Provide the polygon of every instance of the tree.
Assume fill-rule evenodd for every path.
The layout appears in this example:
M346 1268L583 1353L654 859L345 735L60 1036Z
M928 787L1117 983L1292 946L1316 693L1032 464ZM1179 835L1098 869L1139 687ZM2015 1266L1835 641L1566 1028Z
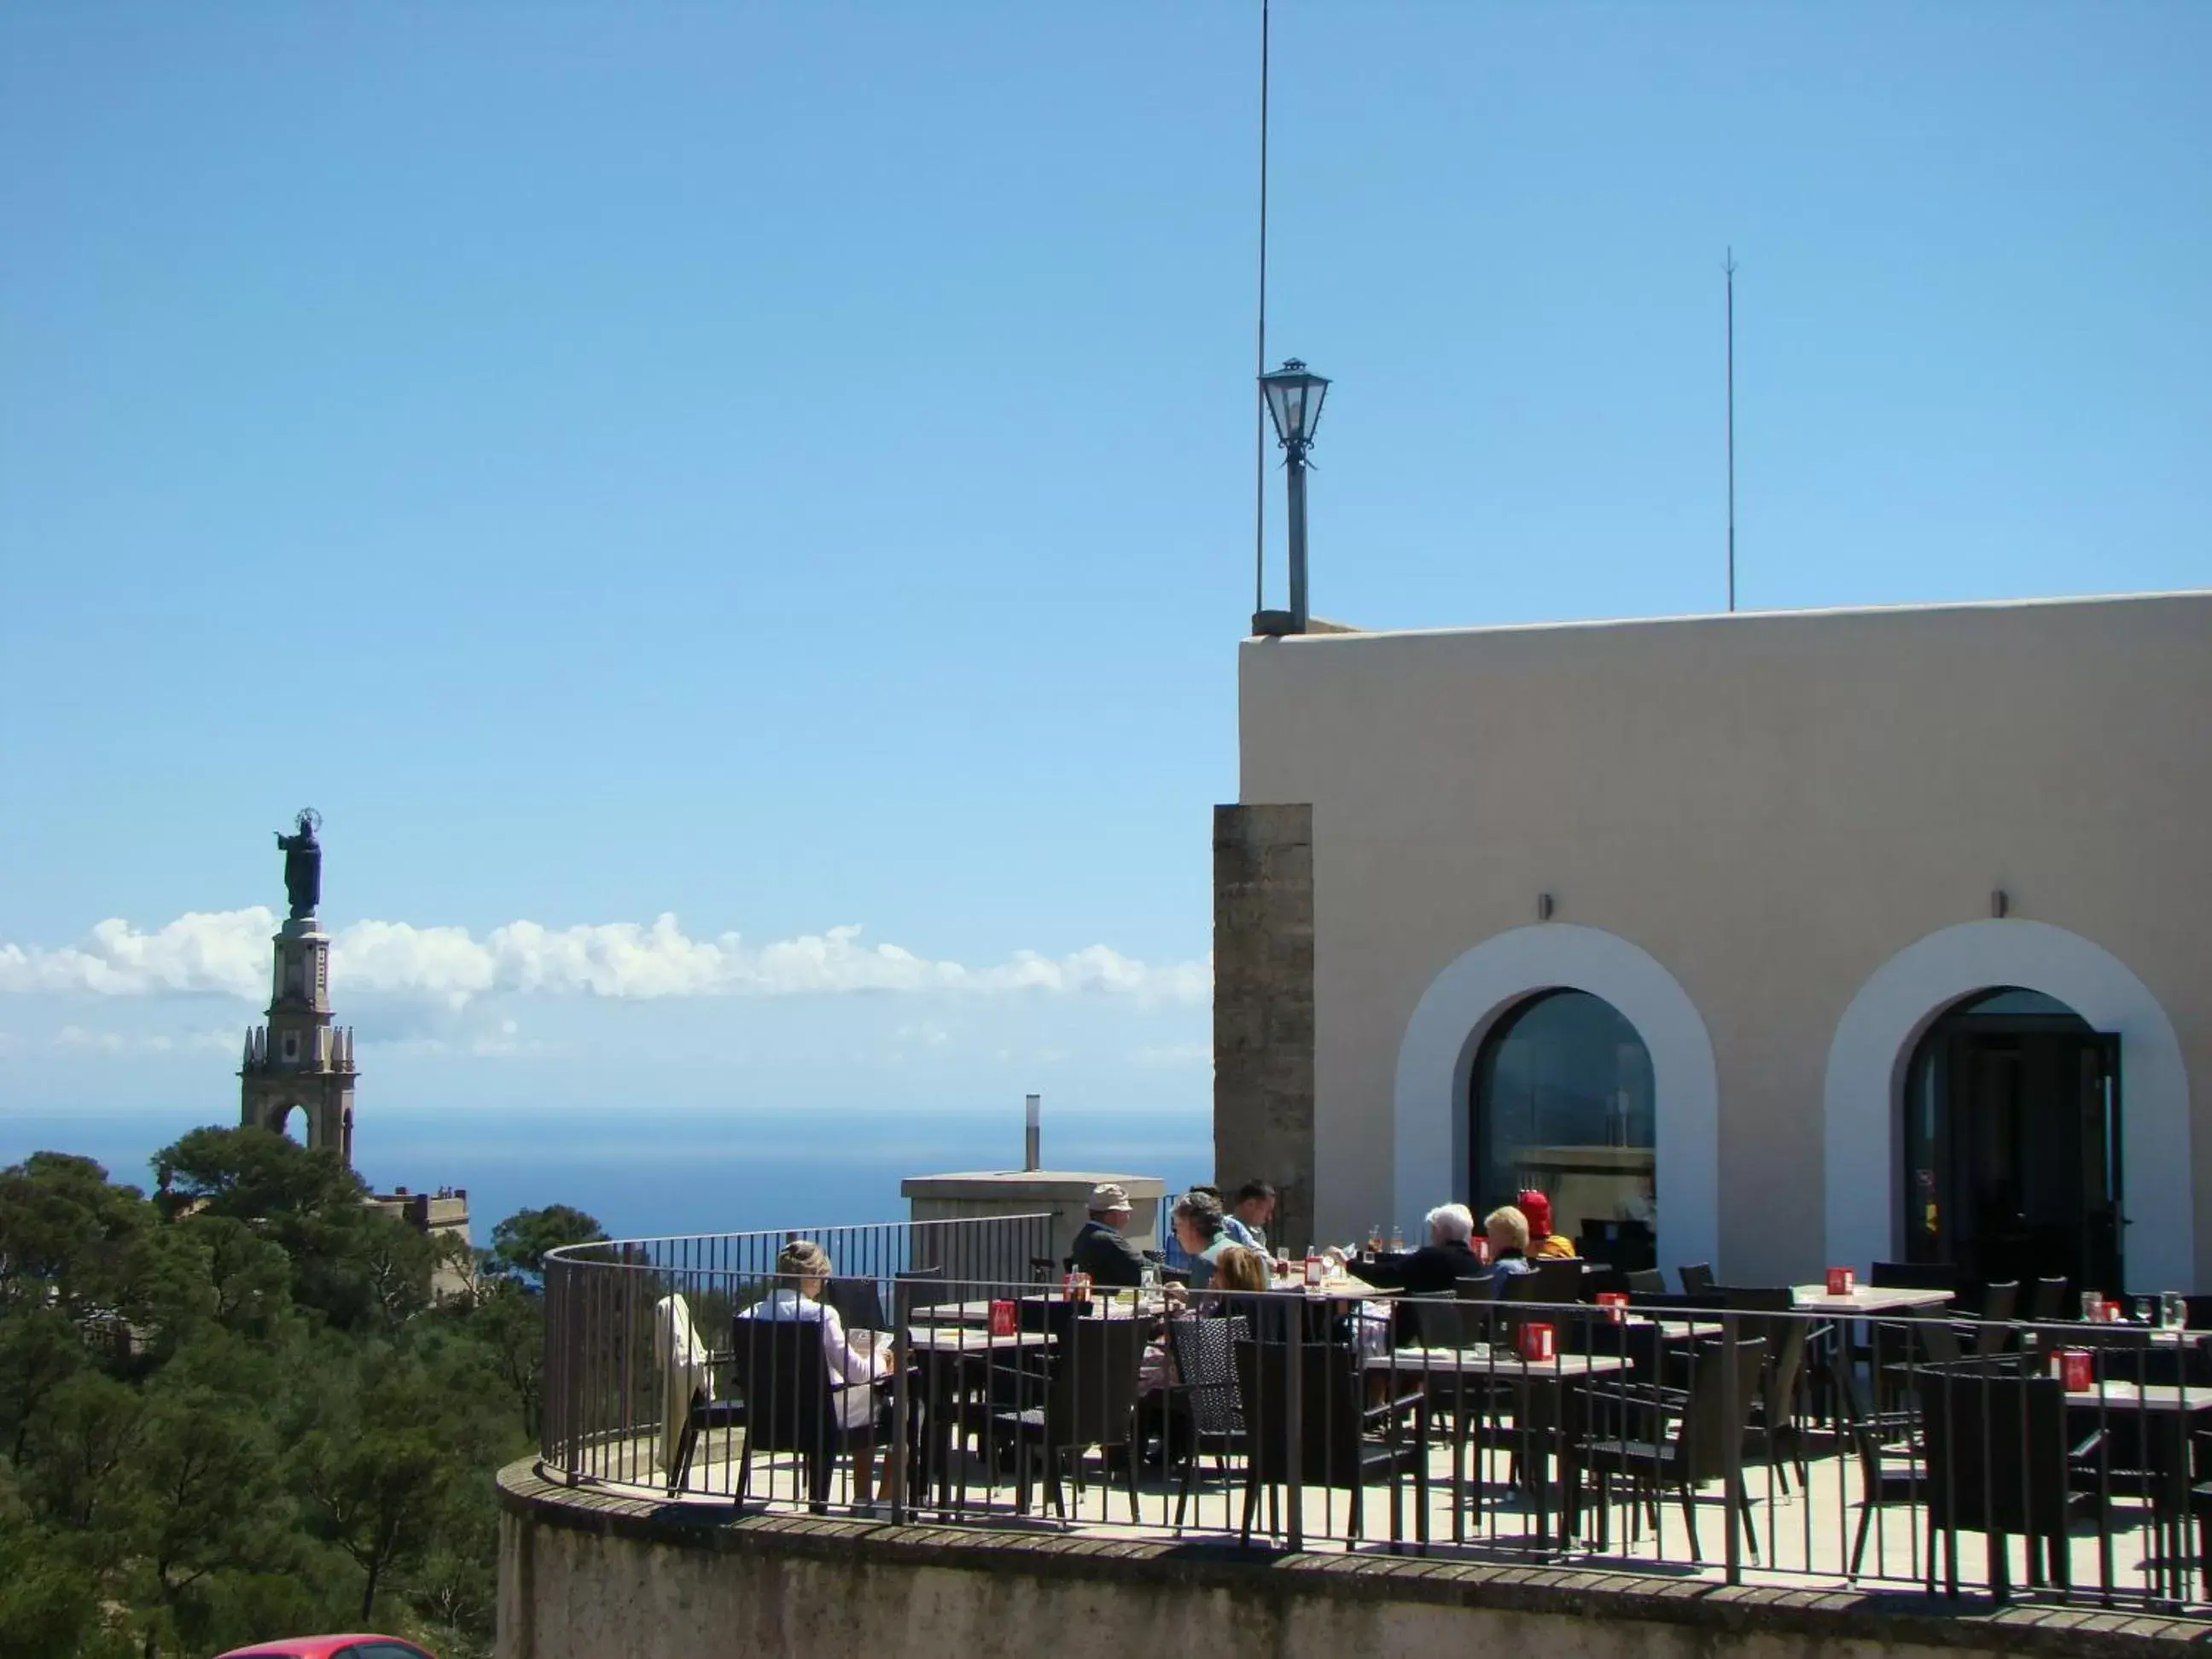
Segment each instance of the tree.
M345 1553L362 1573L360 1616L365 1624L373 1617L376 1599L389 1574L425 1552L430 1544L433 1522L453 1471L446 1453L426 1427L381 1422L362 1427L351 1437L320 1431L301 1445L298 1459L299 1480L319 1533Z
M0 1652L15 1659L70 1659L97 1650L92 1644L98 1609L95 1589L69 1555L60 1537L35 1526L32 1511L17 1493L7 1463L0 1461Z
M489 1652L495 1601L496 1468L527 1449L538 1428L545 1252L603 1235L592 1218L567 1206L525 1212L499 1224L474 1297L433 1304L429 1273L453 1241L434 1240L364 1204L362 1183L339 1162L263 1130L202 1129L163 1154L163 1182L152 1200L89 1160L44 1152L0 1172L0 1656L161 1659L234 1646L270 1631L374 1620L459 1656Z
M489 1271L520 1280L533 1286L541 1283L545 1256L555 1249L572 1244L602 1242L608 1237L595 1218L585 1212L562 1204L523 1210L497 1224L493 1231L491 1249L486 1253L485 1266Z
M234 1220L282 1249L290 1261L293 1303L340 1329L391 1328L428 1305L437 1246L415 1229L364 1204L368 1191L359 1178L327 1149L307 1149L274 1132L258 1128L195 1130L157 1156L165 1175L161 1206L172 1217Z

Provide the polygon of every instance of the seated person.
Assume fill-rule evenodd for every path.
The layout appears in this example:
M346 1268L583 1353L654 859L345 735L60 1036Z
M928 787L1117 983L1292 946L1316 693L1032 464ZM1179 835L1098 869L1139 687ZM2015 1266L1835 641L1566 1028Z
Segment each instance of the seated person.
M1219 1291L1267 1291L1273 1288L1272 1270L1267 1258L1260 1252L1243 1245L1232 1243L1221 1248L1212 1261L1212 1288Z
M1113 1182L1095 1185L1088 1202L1089 1218L1072 1243L1070 1256L1075 1269L1090 1274L1095 1285L1103 1288L1139 1287L1143 1282L1146 1260L1124 1235L1133 1213L1126 1189Z
M1212 1289L1215 1293L1264 1292L1273 1288L1267 1260L1243 1246L1224 1243L1212 1261ZM1151 1394L1177 1381L1170 1346L1164 1333L1149 1340L1139 1370L1139 1394ZM1189 1300L1180 1293L1180 1287L1169 1287L1170 1317L1179 1316L1190 1310ZM1238 1309L1224 1304L1215 1310L1218 1313L1236 1313Z
M1185 1193L1173 1208L1172 1223L1177 1242L1190 1257L1190 1284L1192 1290L1204 1290L1211 1285L1217 1257L1236 1243L1224 1231L1224 1214L1217 1197L1195 1189Z
M795 1238L786 1244L777 1257L776 1273L781 1282L766 1298L738 1314L738 1320L789 1321L818 1323L822 1328L822 1348L830 1374L839 1426L847 1431L871 1431L854 1446L855 1503L871 1502L876 1432L882 1403L872 1384L891 1373L890 1355L874 1347L873 1333L858 1347L848 1340L838 1311L821 1300L823 1286L835 1271L830 1257L817 1243ZM887 1461L884 1493L896 1491L900 1459L895 1446Z
M1573 1258L1579 1255L1571 1239L1553 1232L1553 1210L1547 1196L1538 1189L1522 1189L1517 1195L1515 1206L1525 1216L1530 1237L1527 1254L1530 1260Z
M1479 1275L1483 1268L1469 1245L1474 1222L1466 1206L1451 1202L1431 1210L1426 1214L1429 1243L1412 1252L1381 1252L1359 1265L1357 1272L1369 1283L1382 1288L1395 1288L1414 1295L1452 1295L1458 1279Z
M1484 1226L1492 1253L1492 1289L1493 1297L1501 1296L1507 1279L1534 1272L1534 1265L1528 1258L1529 1229L1527 1218L1518 1208L1510 1206L1499 1207L1485 1218Z
M1224 1230L1237 1243L1265 1255L1269 1252L1264 1228L1273 1223L1279 1195L1276 1189L1265 1181L1253 1180L1240 1188L1224 1218Z

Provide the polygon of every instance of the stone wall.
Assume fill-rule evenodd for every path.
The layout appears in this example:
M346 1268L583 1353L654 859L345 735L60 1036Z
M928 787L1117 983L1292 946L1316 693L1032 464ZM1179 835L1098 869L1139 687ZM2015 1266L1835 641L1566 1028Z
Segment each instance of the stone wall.
M1311 807L1303 805L1231 805L1213 810L1214 944L1215 1180L1227 1194L1255 1176L1269 1180L1284 1192L1271 1241L1301 1248L1311 1239L1313 1221L1315 1031L1314 872Z
M2203 1626L2077 1607L1952 1617L1913 1601L1892 1612L1870 1597L1665 1581L1599 1572L1338 1553L1283 1555L1144 1539L983 1532L753 1516L568 1491L540 1480L526 1462L502 1472L498 1659L1070 1659L1090 1655L1173 1654L1258 1659L1429 1659L1455 1654L1543 1655L1548 1659L1928 1659L1955 1652L2160 1659L2201 1650Z

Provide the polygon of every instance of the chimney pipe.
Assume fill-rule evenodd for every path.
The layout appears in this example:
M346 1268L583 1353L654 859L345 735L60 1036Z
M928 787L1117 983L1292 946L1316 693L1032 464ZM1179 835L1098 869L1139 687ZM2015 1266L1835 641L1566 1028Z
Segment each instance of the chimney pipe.
M1024 1171L1034 1171L1041 1170L1041 1095L1031 1093L1024 1097L1025 1119Z

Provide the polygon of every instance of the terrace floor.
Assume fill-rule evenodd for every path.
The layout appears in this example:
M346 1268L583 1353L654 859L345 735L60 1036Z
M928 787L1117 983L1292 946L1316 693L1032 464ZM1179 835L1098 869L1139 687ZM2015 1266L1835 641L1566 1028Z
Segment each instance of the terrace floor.
M1608 1548L1598 1548L1595 1510L1588 1499L1572 1543L1560 1548L1555 1487L1541 1506L1513 1480L1510 1450L1470 1444L1456 1455L1446 1435L1428 1453L1427 1546L1419 1546L1419 1508L1410 1476L1398 1492L1395 1547L1392 1489L1382 1483L1364 1489L1361 1542L1346 1546L1353 1504L1348 1490L1307 1488L1303 1494L1304 1547L1311 1551L1419 1552L1432 1558L1631 1572L1668 1580L1723 1582L1729 1533L1719 1483L1703 1487L1694 1505L1702 1562L1695 1559L1680 1498L1662 1500L1656 1529L1616 1486ZM1744 1584L1924 1595L1929 1549L1925 1511L1900 1503L1875 1507L1859 1576L1845 1572L1863 1509L1858 1465L1817 1432L1808 1435L1808 1484L1760 1463L1745 1468L1757 1544L1741 1559ZM1108 1474L1096 1452L1085 1463L1085 1485L1064 1486L1066 1519L1044 1513L1042 1490L1033 1492L1030 1512L1018 1512L1016 1488L1003 1470L994 1485L981 1457L967 1454L952 1467L950 1504L935 1492L907 1512L915 1522L1091 1537L1237 1540L1243 1515L1243 1478L1235 1463L1220 1475L1207 1459L1193 1490L1183 1528L1175 1527L1181 1472L1139 1469L1134 1519L1126 1479ZM2146 1506L2115 1498L2107 1530L2078 1527L2069 1543L2073 1601L2211 1615L2189 1559L2168 1565ZM737 1481L742 1430L704 1434L683 1492L670 1497L659 1462L657 1434L601 1443L591 1449L592 1483L612 1495L726 1510ZM750 1466L747 1508L794 1514L808 1513L794 1458L760 1452ZM1993 1566L1989 1542L1979 1534L1961 1534L1958 1573L1964 1595L1985 1601ZM2017 1596L2056 1595L2028 1589L2025 1546L2010 1540L2006 1577ZM829 1513L852 1514L850 1460L841 1459ZM1268 1534L1268 1496L1263 1488L1252 1543L1281 1548L1288 1528Z

